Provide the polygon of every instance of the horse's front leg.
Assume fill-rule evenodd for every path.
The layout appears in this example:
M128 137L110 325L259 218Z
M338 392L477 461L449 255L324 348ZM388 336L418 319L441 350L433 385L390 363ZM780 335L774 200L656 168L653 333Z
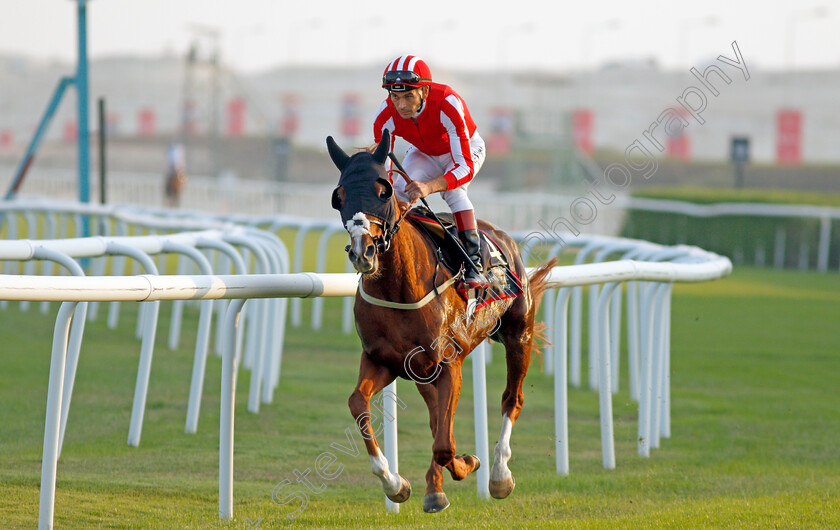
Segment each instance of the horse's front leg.
M410 497L411 491L410 483L398 474L390 471L388 462L376 442L376 434L371 423L370 402L371 397L391 383L395 378L387 368L372 363L367 354L363 352L357 386L348 401L350 410L363 438L370 460L373 474L380 478L385 494L392 502L401 503L405 501Z

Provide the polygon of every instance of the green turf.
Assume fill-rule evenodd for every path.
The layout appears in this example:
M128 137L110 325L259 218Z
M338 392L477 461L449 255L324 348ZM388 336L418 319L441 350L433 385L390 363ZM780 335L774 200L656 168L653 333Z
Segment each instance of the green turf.
M171 353L167 347L169 303L163 303L141 447L128 448L126 440L140 344L133 337L136 305L126 304L118 330L107 330L102 310L99 321L88 324L58 473L55 518L57 528L247 528L247 520L261 519L258 527L404 527L735 528L840 528L840 333L840 276L741 268L722 281L674 287L672 342L672 434L647 460L636 456L636 405L629 399L626 375L622 375L620 391L614 398L617 468L608 472L601 465L597 394L587 390L570 390L570 477L558 477L554 471L552 384L536 358L526 382L526 405L513 433L511 467L518 485L509 499L489 502L476 499L474 478L444 484L452 506L441 514L422 514L423 478L432 453L426 410L417 392L407 382L400 382L400 396L406 407L399 415L400 469L415 490L398 515L385 513L383 498L345 404L357 378L359 339L340 335L339 300L326 300L325 332L308 330L310 301L304 301L304 328L289 331L281 381L273 402L256 415L247 412L248 371L240 371L236 410L234 521L218 522L218 440L220 361L211 355L198 434L183 434L197 314L187 311L181 348ZM36 526L50 347L56 304L43 316L35 305L23 314L15 302L0 313L0 528L30 528ZM314 467L317 458L328 451L338 458L327 470L339 475L331 481L312 479L320 494L308 493L308 506L295 519L287 517L297 504L277 505L272 500L274 485ZM455 425L459 452L474 451L470 363L466 364L464 391ZM500 425L499 404L505 377L500 350L488 370L491 449ZM332 447L346 444L348 427L362 455L351 456ZM281 489L278 498L304 488L298 484Z

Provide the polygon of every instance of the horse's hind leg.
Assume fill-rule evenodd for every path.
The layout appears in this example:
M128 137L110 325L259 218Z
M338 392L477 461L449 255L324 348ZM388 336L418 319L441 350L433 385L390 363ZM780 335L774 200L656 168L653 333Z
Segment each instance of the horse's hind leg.
M372 363L367 354L363 352L357 386L348 401L349 407L362 436L370 459L373 474L380 478L386 496L393 502L400 503L406 501L411 493L411 487L409 482L398 474L390 471L387 459L382 453L376 441L374 430L371 424L370 403L371 397L392 382L395 378L387 368Z
M513 490L515 486L515 481L508 467L508 462L511 456L510 437L512 432L512 428L518 417L524 401L522 387L530 361L532 342L532 334L524 329L524 322L509 323L501 330L506 349L507 373L507 385L502 397L502 411L503 419L500 435L494 451L494 463L490 472L489 489L492 497L499 499L506 498Z

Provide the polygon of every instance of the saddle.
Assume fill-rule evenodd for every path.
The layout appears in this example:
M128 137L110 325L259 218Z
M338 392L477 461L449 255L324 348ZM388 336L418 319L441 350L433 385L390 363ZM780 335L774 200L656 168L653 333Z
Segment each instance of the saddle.
M480 255L485 275L492 284L489 288L478 291L476 310L498 300L518 297L523 291L521 281L509 265L512 261L494 239L484 231L479 230L480 242ZM463 258L452 239L445 237L444 230L448 231L457 242L458 238L457 228L452 213L436 213L443 225L438 223L427 208L417 205L405 217L426 235L437 249L440 261L449 272L454 275L462 268ZM464 299L468 301L468 290L464 281L458 281L454 286L456 290Z

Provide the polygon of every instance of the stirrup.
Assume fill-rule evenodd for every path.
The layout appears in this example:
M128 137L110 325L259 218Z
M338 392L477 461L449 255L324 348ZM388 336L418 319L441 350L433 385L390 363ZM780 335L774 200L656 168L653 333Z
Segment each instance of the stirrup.
M463 276L463 281L468 288L479 289L484 289L491 285L483 273L478 272L472 267L467 267Z

